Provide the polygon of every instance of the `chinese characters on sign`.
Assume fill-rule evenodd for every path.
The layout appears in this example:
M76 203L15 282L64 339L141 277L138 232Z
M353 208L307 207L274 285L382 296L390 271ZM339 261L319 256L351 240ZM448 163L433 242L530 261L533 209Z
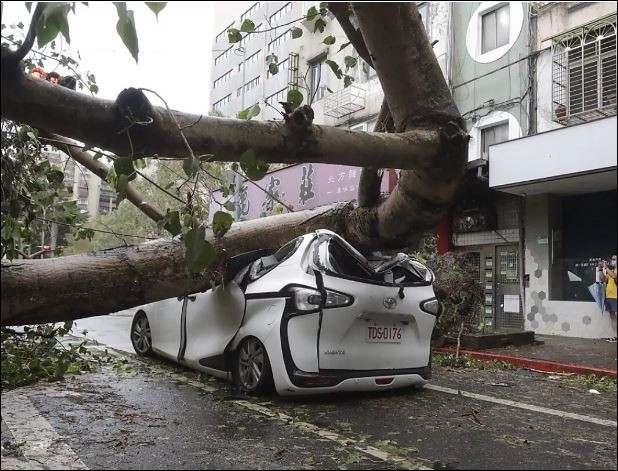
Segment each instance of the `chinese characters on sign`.
M234 216L239 220L249 220L276 213L280 206L277 199L296 210L310 209L335 202L346 202L356 199L360 177L361 168L341 165L334 165L309 163L291 166L267 174L262 180L255 182L260 187L244 182L236 192L237 212ZM221 209L216 201L220 202L225 199L215 193L211 207L210 215ZM384 177L380 188L384 192L388 192L388 178ZM287 208L283 208L283 212L287 212Z

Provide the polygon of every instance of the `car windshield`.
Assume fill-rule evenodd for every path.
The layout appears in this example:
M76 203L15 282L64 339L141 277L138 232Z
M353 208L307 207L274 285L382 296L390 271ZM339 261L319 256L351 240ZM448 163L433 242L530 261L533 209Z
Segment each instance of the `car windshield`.
M432 276L429 271L424 265L404 254L397 254L392 257L378 257L370 261L343 239L332 236L319 241L316 247L319 264L324 268L336 274L346 277L374 282L401 285L423 283L430 281Z

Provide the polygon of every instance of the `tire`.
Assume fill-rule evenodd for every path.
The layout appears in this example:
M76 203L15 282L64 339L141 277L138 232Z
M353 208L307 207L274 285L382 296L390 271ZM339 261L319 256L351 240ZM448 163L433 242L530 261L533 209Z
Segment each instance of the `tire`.
M240 390L249 394L257 394L272 391L273 387L273 383L272 372L267 352L263 344L256 337L246 337L241 343L236 351L234 366L234 375L236 384Z
M131 328L131 342L137 354L143 356L153 356L151 333L148 319L146 315L143 311L138 311L134 317Z

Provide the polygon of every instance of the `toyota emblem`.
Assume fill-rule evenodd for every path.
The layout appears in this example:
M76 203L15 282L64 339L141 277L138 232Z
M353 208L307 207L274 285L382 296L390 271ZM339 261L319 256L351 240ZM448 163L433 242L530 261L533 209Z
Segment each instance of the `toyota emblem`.
M383 299L383 304L386 308L391 310L395 308L397 304L396 298L388 297Z

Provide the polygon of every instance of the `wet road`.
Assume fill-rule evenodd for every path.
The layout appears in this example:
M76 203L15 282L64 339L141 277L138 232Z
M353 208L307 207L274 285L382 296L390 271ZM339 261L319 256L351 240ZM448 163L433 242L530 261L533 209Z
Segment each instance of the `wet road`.
M532 372L435 367L432 387L421 391L403 390L374 394L352 394L290 400L274 396L254 398L239 395L229 384L202 377L195 373L155 359L144 362L130 358L127 363L133 370L119 374L109 367L99 373L81 376L62 384L44 384L2 395L2 442L23 442L17 457L2 457L2 468L30 465L41 469L60 462L68 468L177 469L401 469L408 468L511 469L616 469L616 392L591 395L585 385L576 384L566 378L551 379Z

